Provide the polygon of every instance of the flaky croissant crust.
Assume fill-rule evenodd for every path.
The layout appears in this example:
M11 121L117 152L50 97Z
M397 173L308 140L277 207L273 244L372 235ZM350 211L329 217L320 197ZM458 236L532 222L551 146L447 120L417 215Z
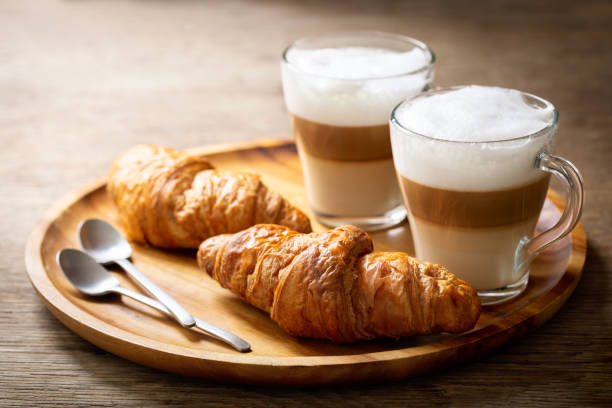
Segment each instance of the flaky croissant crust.
M477 294L468 283L457 278L442 266L423 262L400 252L372 252L373 246L371 239L363 230L353 226L346 226L322 233L302 234L279 225L257 225L237 234L216 236L203 242L198 250L198 264L224 287L230 289L249 303L269 313L272 319L290 334L301 337L322 338L343 342L380 337L397 337L438 332L461 332L471 329L475 325L480 313L480 305Z
M312 231L307 216L278 194L269 190L261 181L258 175L240 172L218 171L205 158L157 145L137 145L123 153L112 165L107 188L112 199L117 205L121 224L130 240L166 248L196 248L206 238L223 233L237 232L258 223L274 223L284 225L303 232Z

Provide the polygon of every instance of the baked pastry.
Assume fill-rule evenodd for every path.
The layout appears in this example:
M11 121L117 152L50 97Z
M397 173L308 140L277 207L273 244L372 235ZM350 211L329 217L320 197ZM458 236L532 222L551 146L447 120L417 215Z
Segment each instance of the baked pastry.
M226 288L231 290L249 303L269 313L272 319L293 336L328 339L338 342L348 342L379 337L397 337L440 332L461 332L473 328L480 314L480 303L476 292L468 283L456 277L440 265L422 262L401 252L373 252L373 243L367 233L354 226L344 226L322 233L303 234L279 225L257 225L236 234L221 235L208 239L200 245L197 258L199 266Z
M165 248L196 248L204 239L218 234L237 232L258 223L274 223L284 225L302 232L311 232L311 226L308 217L278 194L268 189L256 174L215 170L205 157L193 155L165 147L153 145L137 145L124 152L112 165L108 182L108 192L118 208L120 221L129 240Z

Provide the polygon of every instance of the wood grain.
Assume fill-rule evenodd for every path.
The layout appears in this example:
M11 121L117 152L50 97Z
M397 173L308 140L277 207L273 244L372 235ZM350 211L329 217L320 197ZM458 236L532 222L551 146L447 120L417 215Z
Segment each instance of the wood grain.
M79 223L88 218L102 218L118 225L117 212L106 191L106 184L102 182L81 189L58 202L32 233L26 248L26 263L30 280L53 314L74 332L105 350L141 364L176 373L224 381L255 384L312 386L344 383L389 381L424 373L451 364L467 361L491 352L517 335L543 323L555 313L573 291L581 275L586 252L586 238L581 224L570 235L551 246L532 266L530 283L525 294L501 306L485 308L475 329L465 334L421 336L396 340L379 340L345 344L293 338L280 329L267 315L243 302L219 285L197 267L194 251L167 251L136 245L133 257L134 263L196 316L236 333L251 343L253 351L246 355L234 352L225 345L179 328L169 319L129 300L115 298L111 301L89 298L77 292L65 278L55 263L56 252L67 247L79 247L75 232ZM294 142L270 141L253 144L206 148L195 151L206 154L216 168L251 171L260 174L267 185L309 214ZM405 223L395 228L371 234L377 250L400 250L413 253L409 226ZM549 229L557 220L560 212L550 201L543 212L537 229ZM563 201L551 192L550 199L562 208ZM134 287L124 276L118 275L125 286ZM312 229L322 231L327 229L315 222Z
M612 36L612 6L608 0L472 1L417 0L413 1L244 1L206 2L184 1L41 1L0 1L0 239L0 406L165 407L295 406L528 407L609 407L612 400L612 190L612 115L612 57L609 40ZM144 367L113 355L81 339L52 316L26 277L23 253L27 236L48 207L65 194L106 175L111 162L125 148L144 141L182 148L227 142L291 136L283 101L279 73L279 52L294 39L316 33L356 29L373 29L409 35L428 43L437 55L435 85L440 86L475 83L516 88L542 96L560 108L558 154L571 160L582 172L586 186L586 200L582 219L588 235L588 252L582 279L565 305L548 323L481 360L404 381L357 387L329 387L313 389L237 386L179 376Z

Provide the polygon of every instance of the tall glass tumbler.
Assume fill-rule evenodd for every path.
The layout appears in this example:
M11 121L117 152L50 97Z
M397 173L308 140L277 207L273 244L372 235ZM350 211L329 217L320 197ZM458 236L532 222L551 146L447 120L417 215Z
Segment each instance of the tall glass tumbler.
M319 222L333 227L345 224L353 224L370 231L390 227L405 219L405 213L393 166L388 120L391 110L400 101L428 89L434 77L434 54L425 44L405 36L375 32L355 32L300 39L289 46L283 54L281 66L284 95L292 124L303 172L309 203Z

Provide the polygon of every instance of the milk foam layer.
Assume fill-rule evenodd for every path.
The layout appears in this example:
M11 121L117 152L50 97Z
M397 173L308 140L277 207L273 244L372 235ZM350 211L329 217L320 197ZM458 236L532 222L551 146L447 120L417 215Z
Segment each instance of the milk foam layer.
M538 107L528 105L520 92L501 88L470 86L443 93L434 93L406 102L396 109L395 118L403 127L430 137L424 137L403 129L396 125L391 125L391 139L396 169L406 178L425 185L452 190L473 191L485 191L498 190L530 183L543 175L534 165L537 154L544 149L552 153L556 124L547 128L554 116L554 108L549 103ZM521 137L541 130L538 134L523 138Z
M421 49L415 48L406 52L399 52L387 49L367 47L345 47L341 48L303 49L293 49L288 52L287 59L302 72L317 75L349 79L365 79L375 77L398 75L415 71L427 65L427 56Z
M396 114L397 119L409 129L423 135L445 140L475 142L482 142L511 139L531 134L543 129L551 121L553 114L553 109L552 105L542 106L530 106L525 100L522 93L515 90L492 87L476 86L468 86L451 92L435 94L420 99L414 103L404 105Z
M305 49L290 49L281 67L286 104L290 112L305 119L324 124L340 126L372 126L386 123L393 107L402 100L422 91L430 84L433 77L433 66L429 64L431 54L419 48L415 48L407 52L399 52L383 48L363 47L341 47L339 48ZM424 68L419 73L400 75Z

